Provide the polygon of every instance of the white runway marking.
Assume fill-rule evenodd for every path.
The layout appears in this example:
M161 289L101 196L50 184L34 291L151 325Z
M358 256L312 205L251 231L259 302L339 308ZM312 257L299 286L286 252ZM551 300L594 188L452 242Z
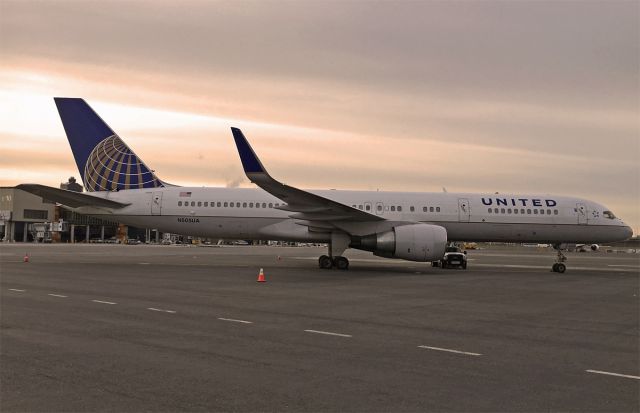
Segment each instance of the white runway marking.
M637 265L630 265L612 264L608 264L609 267L620 267L633 268L640 269Z
M141 265L149 265L152 263L146 262L141 262L137 264Z
M160 312L172 313L172 314L177 312L173 310L168 310L153 308L147 308L148 310Z
M427 349L446 352L475 356L479 356L483 355L479 353L468 352L450 349L435 347L421 345L417 347L420 348Z
M338 333L324 331L312 330L303 330L306 332L318 334L331 335L331 336L348 337L352 337L352 335L350 335Z
M92 300L92 302L104 304L113 305L117 304L118 303L105 301L97 300Z
M67 296L66 295L54 294L48 294L49 296L63 298L67 298Z
M19 289L15 289L11 288L8 290L16 292L24 292L27 290Z
M627 375L623 374L609 372L594 370L586 370L586 372L598 374L614 376L619 377L628 378L638 380L640 380L640 376Z
M243 320L234 319L224 318L218 318L218 320L232 322L247 324L251 324L254 322Z

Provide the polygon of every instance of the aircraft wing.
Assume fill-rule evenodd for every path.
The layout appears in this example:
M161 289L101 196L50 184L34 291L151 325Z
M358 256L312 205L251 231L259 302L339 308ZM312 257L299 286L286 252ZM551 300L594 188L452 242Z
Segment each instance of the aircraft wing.
M366 212L315 194L281 183L270 176L258 158L240 129L236 128L231 128L244 170L248 178L258 186L287 204L278 208L282 210L294 212L290 217L306 221L352 221L361 222L384 221L384 218Z
M118 202L82 193L55 188L37 184L19 184L14 189L19 189L24 191L41 197L44 199L62 204L73 208L82 207L100 207L116 209L122 208L130 204Z

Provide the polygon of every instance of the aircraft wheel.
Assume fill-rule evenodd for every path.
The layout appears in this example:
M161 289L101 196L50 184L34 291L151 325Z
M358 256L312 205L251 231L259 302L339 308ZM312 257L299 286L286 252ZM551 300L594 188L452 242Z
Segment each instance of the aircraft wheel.
M556 266L556 272L560 273L564 273L566 270L566 265L562 263L557 263Z
M440 267L440 262L438 261L432 261L431 264L432 267Z
M326 255L322 255L321 257L320 255L318 262L319 264L319 268L324 269L331 269L333 266L333 262L331 258L330 257Z
M349 267L349 262L347 258L345 257L339 256L334 258L334 264L338 270L347 270Z

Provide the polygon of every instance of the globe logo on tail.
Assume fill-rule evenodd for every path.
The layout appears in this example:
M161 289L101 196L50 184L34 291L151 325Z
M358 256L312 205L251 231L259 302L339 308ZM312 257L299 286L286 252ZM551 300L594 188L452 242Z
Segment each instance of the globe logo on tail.
M98 143L90 154L85 164L84 177L86 191L105 191L163 187L163 183L156 176L131 150L117 135L112 135Z

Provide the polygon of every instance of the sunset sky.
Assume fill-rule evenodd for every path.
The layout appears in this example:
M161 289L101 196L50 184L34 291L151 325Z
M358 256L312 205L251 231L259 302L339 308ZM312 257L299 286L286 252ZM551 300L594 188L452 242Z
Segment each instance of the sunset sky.
M229 127L240 126L273 176L289 184L305 188L366 189L424 191L514 192L573 195L602 202L640 233L640 1L505 2L269 2L174 2L0 1L0 186L29 182L57 186L71 176L79 177L52 96L83 97L162 180L181 185L216 186L253 186L244 178Z

